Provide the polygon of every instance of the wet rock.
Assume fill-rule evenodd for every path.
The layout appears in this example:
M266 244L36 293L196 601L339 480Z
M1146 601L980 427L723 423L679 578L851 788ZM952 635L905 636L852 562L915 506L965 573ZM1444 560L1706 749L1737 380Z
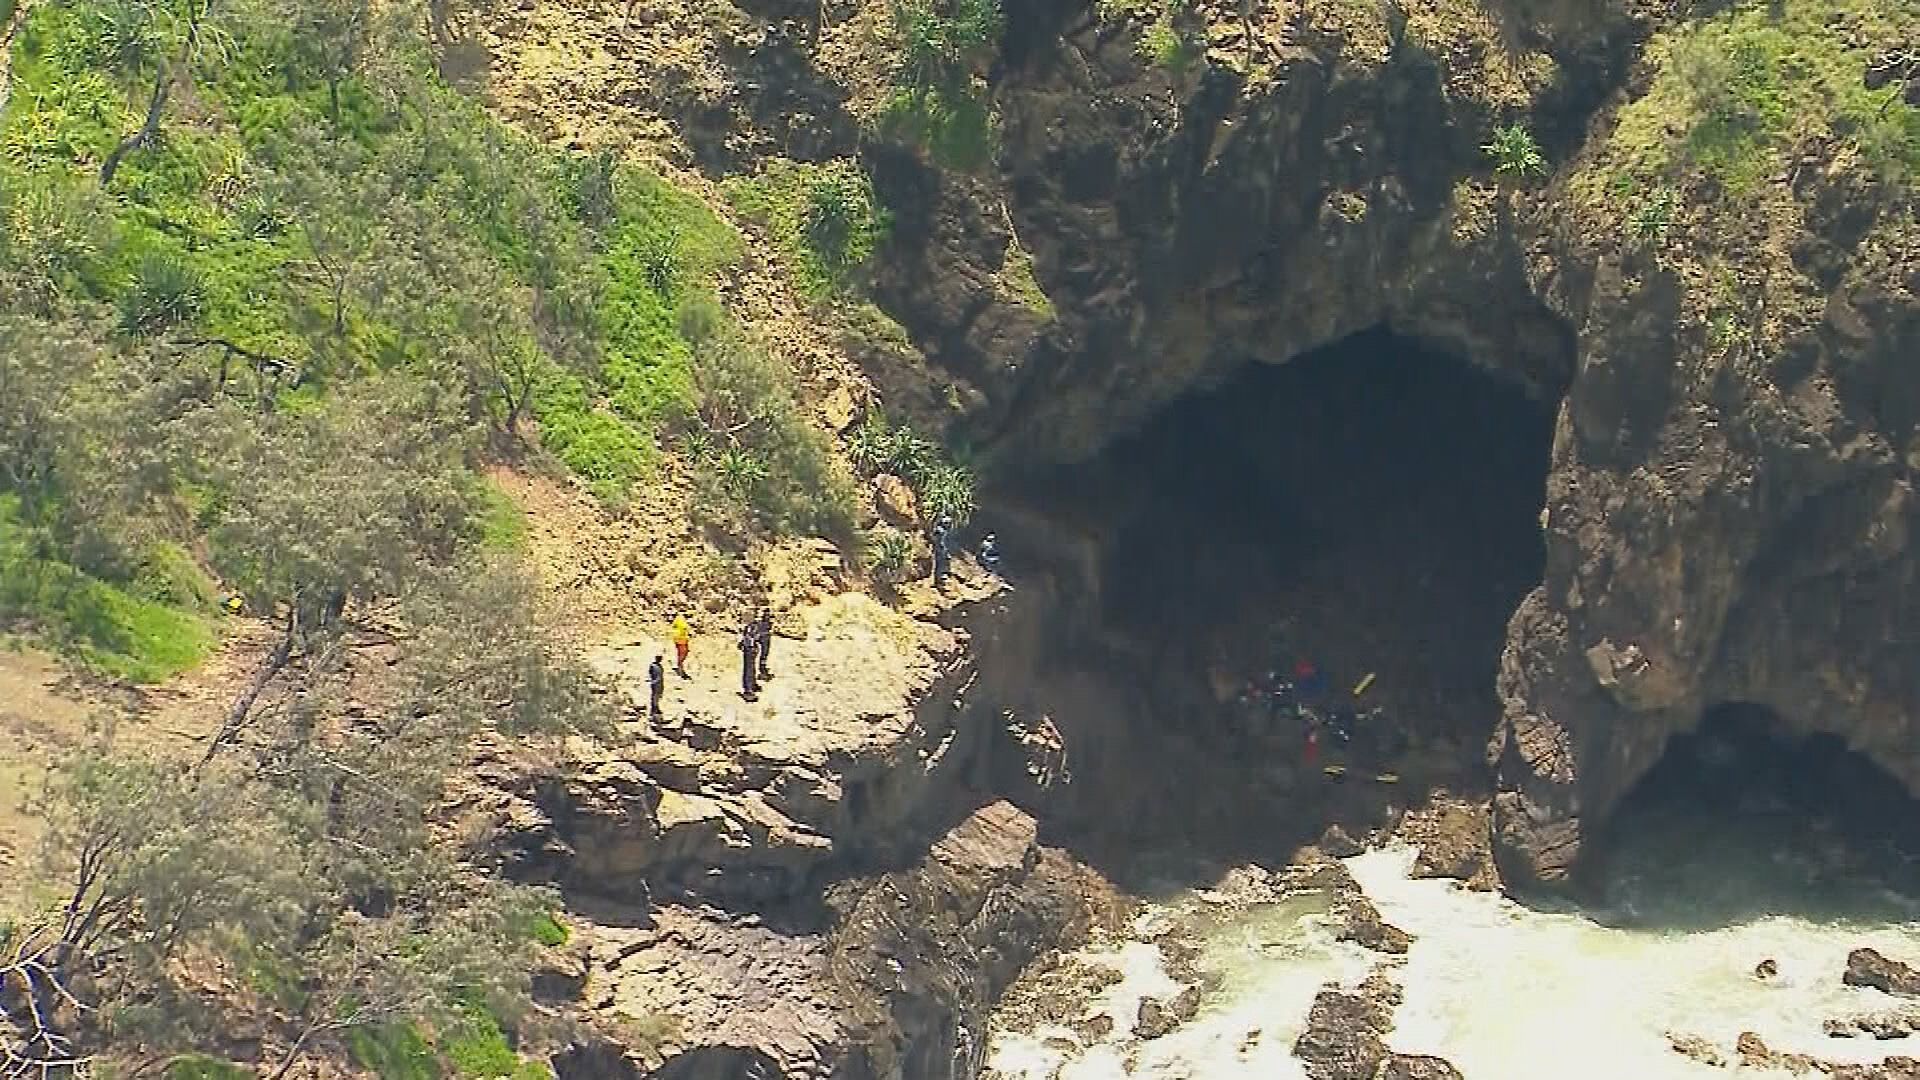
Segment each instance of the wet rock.
M1322 835L1317 846L1327 855L1337 859L1351 857L1362 853L1364 849L1360 843L1355 840L1338 824L1329 826Z
M1340 940L1352 942L1374 951L1398 955L1407 953L1412 940L1411 936L1399 928L1385 922L1377 908L1363 896L1356 895L1347 901L1345 922L1338 935Z
M1083 1017L1073 1022L1071 1028L1084 1042L1091 1043L1101 1041L1111 1035L1116 1025L1111 1014L1103 1012Z
M1394 1054L1385 1062L1375 1080L1465 1080L1459 1070L1443 1058L1419 1055Z
M1417 846L1419 851L1411 873L1416 878L1449 878L1460 881L1476 891L1491 891L1499 886L1499 878L1492 855L1492 828L1487 804L1440 796L1426 806L1407 813L1395 832L1399 837Z
M1829 1070L1828 1075L1833 1080L1920 1080L1920 1059L1896 1055L1876 1064L1836 1065Z
M1905 963L1888 958L1871 948L1858 948L1849 953L1846 970L1843 978L1844 984L1876 989L1898 996L1920 996L1920 972Z
M1736 1041L1735 1052L1741 1066L1754 1069L1769 1069L1798 1074L1821 1073L1830 1071L1831 1066L1805 1055L1772 1051L1757 1034L1752 1032L1742 1032Z
M1863 1014L1858 1016L1830 1018L1822 1022L1823 1031L1831 1038L1869 1037L1878 1040L1892 1040L1906 1038L1920 1030L1920 1012L1907 1011Z
M1306 1028L1296 1040L1293 1053L1304 1064L1309 1080L1371 1080L1390 1055L1383 1038L1392 1025L1391 1005L1363 992L1344 990L1331 986L1319 992L1310 1010Z
M1773 978L1778 975L1778 964L1773 958L1767 958L1759 962L1754 969L1754 978L1765 980Z
M1726 1067L1727 1059L1715 1045L1705 1038L1690 1034L1668 1032L1667 1037L1671 1049L1679 1054L1713 1067Z
M1156 1039L1170 1033L1180 1025L1190 1020L1197 1014L1202 993L1198 986L1189 986L1169 1002L1154 998L1145 998L1140 1003L1133 1033L1139 1038L1145 1040Z

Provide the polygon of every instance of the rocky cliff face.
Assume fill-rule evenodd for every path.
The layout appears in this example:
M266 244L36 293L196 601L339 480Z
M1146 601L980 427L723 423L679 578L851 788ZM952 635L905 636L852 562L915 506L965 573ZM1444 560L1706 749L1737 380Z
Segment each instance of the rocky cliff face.
M1495 819L1503 860L1517 881L1564 879L1583 839L1702 710L1727 701L1767 706L1787 733L1831 732L1920 791L1920 577L1911 547L1920 461L1920 247L1914 190L1900 164L1870 163L1845 123L1779 132L1746 180L1687 154L1700 138L1681 55L1748 32L1734 15L1702 27L1655 5L1577 4L1523 13L1489 5L1275 5L1246 23L1222 15L1207 25L1209 63L1176 74L1142 59L1134 29L1066 4L1018 15L997 92L1006 127L1000 186L952 179L882 156L882 185L931 209L903 216L888 306L982 396L967 423L990 436L1003 463L1085 459L1176 396L1217 382L1246 361L1277 362L1381 322L1513 377L1559 409L1543 515L1548 570L1510 624L1491 756L1500 776ZM1005 302L964 284L990 277L1013 233L1030 249L1058 320L1020 334ZM1495 123L1519 119L1540 132L1558 170L1531 192L1496 185L1479 148ZM1841 74L1885 87L1879 36L1914 32L1911 17L1873 8L1784 32L1821 35L1869 60Z

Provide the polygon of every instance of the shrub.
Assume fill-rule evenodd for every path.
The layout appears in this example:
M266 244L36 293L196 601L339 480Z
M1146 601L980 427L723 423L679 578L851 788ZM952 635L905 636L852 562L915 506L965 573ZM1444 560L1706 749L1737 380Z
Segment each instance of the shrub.
M899 91L890 99L880 119L880 134L923 147L936 162L953 170L974 171L991 162L995 152L992 112L975 87L976 76L997 45L1004 23L997 0L901 0L893 9L898 46L904 57Z
M954 82L996 44L1004 22L997 0L905 0L895 4L894 15L910 85L923 87Z
M551 912L541 912L528 920L525 933L534 942L547 947L556 947L566 944L570 939L570 930Z
M997 134L991 109L968 87L903 88L891 97L881 116L879 128L882 135L924 148L936 163L959 172L976 172L991 164L997 153Z
M1169 16L1155 22L1143 35L1139 46L1142 57L1157 65L1178 72L1184 71L1200 56L1200 48L1191 36L1177 27Z
M1627 224L1631 237L1638 245L1653 246L1664 242L1674 220L1676 198L1673 190L1663 188L1642 201L1634 208Z
M853 160L838 160L816 165L777 160L767 164L755 178L730 182L726 190L740 213L766 227L805 293L818 297L852 292L861 272L884 235L889 223L867 176Z
M865 538L863 555L870 572L882 581L898 581L911 566L915 553L915 543L912 537L897 529L884 527L872 531Z
M1520 181L1544 175L1547 163L1534 136L1522 125L1514 124L1496 128L1489 143L1481 147L1493 162L1496 174L1516 181Z
M157 683L192 667L210 651L214 637L205 622L194 615L133 594L113 584L91 577L55 555L57 548L48 529L22 518L18 498L0 495L0 620L22 618L76 651L88 665L108 675L139 683Z
M927 471L921 478L916 491L923 511L931 521L949 517L955 524L963 524L972 518L975 508L975 481L970 471L960 466L943 463Z
M931 520L949 516L957 524L969 521L975 509L975 479L969 470L950 461L938 445L906 427L892 427L878 411L869 411L848 438L848 454L858 466L871 472L891 472L905 479L916 495L923 513Z
M851 477L832 455L830 439L807 418L794 396L791 375L763 343L735 332L718 336L696 352L695 367L700 400L699 423L706 429L711 446L728 445L711 460L722 492L752 507L768 522L784 529L819 532L850 539L858 500Z
M442 1073L439 1062L420 1030L412 1024L395 1023L355 1028L347 1034L351 1059L358 1065L374 1072L383 1080L440 1080Z
M750 451L740 447L731 447L719 455L715 466L725 488L730 494L744 501L756 497L762 484L766 481L768 474L766 464Z
M120 301L120 318L122 329L132 335L149 335L198 318L205 304L207 284L199 270L178 257L154 251L141 258L130 286Z

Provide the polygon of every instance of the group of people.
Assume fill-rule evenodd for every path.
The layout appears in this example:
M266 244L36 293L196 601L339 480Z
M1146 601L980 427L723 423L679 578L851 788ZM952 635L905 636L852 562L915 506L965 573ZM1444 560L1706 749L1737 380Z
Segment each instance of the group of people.
M742 659L742 697L749 701L756 700L761 682L772 678L770 655L773 633L770 607L762 606L757 615L747 620L739 631L738 644ZM690 622L684 614L675 617L669 634L675 650L675 671L682 679L691 678L686 666L690 651L692 638ZM664 654L656 653L648 668L650 697L649 716L656 721L662 718L666 678Z
M770 608L762 606L757 615L744 622L739 632L737 642L741 657L741 696L748 701L757 700L760 684L774 676L769 664L772 639L772 621ZM943 516L932 525L933 576L935 588L943 588L950 573L954 539L954 524L951 517ZM669 631L675 654L674 671L683 679L690 677L686 667L692 641L691 624L683 613L675 617ZM666 680L665 654L656 654L649 665L650 717L657 721L662 717ZM982 538L976 551L981 567L997 575L1000 555L995 534L988 532Z
M932 550L933 582L936 589L943 589L951 570L951 562L954 539L954 524L951 517L943 516L934 523L930 533L930 545ZM983 568L990 574L997 574L1000 560L1000 554L995 533L989 532L983 536L977 549L977 558Z
M1391 724L1384 708L1359 704L1375 679L1371 673L1363 678L1346 694L1333 689L1326 674L1310 659L1300 659L1288 670L1277 666L1263 678L1251 679L1240 695L1240 706L1253 718L1265 717L1267 728L1275 733L1297 724L1303 765L1318 766L1323 748L1332 748L1346 757L1358 754L1374 758L1376 765L1397 756L1405 750L1404 735ZM1345 773L1344 762L1325 765L1322 770L1335 777ZM1393 773L1381 773L1378 779L1393 780Z

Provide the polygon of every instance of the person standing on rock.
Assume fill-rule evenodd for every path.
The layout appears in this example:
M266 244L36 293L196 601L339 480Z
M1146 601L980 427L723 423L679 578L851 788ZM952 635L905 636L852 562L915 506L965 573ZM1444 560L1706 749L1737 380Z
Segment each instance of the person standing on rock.
M671 635L676 654L676 672L683 679L690 677L686 668L686 663L690 649L690 626L684 614L676 616L672 624Z
M756 656L758 649L757 624L755 620L750 620L742 626L738 641L742 659L742 698L751 701L757 697L756 668Z
M763 680L772 678L772 673L769 666L772 626L770 608L763 606L754 624L758 653L758 677Z
M943 516L934 525L931 536L931 541L933 568L933 584L936 589L943 589L950 567L951 519Z
M649 718L657 723L663 716L662 704L665 682L663 655L657 653L647 670L650 690L650 699Z

